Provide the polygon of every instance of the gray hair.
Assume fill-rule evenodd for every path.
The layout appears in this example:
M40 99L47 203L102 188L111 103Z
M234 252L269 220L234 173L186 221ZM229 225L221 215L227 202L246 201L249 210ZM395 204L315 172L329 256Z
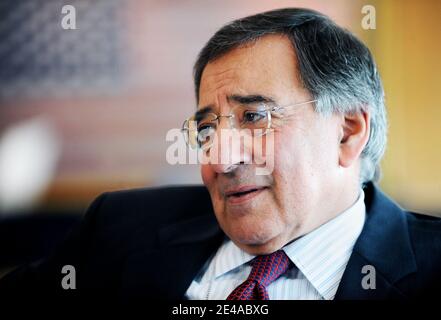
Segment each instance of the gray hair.
M226 25L214 34L201 51L194 67L194 81L197 101L199 101L199 91L202 73L208 63L222 56L237 47L257 40L265 35L274 34L286 35L290 40L297 55L299 71L303 85L317 101L315 111L323 114L340 113L357 113L365 111L370 111L370 134L369 139L361 155L360 183L378 180L380 172L379 163L384 153L387 139L387 125L383 86L373 58L368 48L349 31L338 26L328 17L314 10L297 8L287 8L262 13L236 20Z

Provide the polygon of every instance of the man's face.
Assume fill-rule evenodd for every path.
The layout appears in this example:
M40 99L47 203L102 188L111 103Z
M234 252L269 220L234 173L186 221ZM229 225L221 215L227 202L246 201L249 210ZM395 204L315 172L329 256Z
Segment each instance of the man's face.
M338 118L334 116L322 116L315 112L312 103L288 109L283 124L267 134L274 139L274 148L266 150L265 158L274 157L274 169L270 175L255 175L258 165L241 163L238 161L228 164L205 163L201 168L202 179L209 191L217 219L224 232L242 249L252 254L265 254L277 250L292 240L320 225L334 216L339 193L338 163L339 151L339 132ZM311 100L311 95L303 88L298 71L295 53L289 40L282 35L270 35L262 38L253 44L235 49L207 65L203 72L201 80L199 108L212 104L215 113L225 115L231 110L231 96L260 96L273 98L281 107ZM245 146L240 149L242 159L252 157L255 150ZM210 152L231 152L220 145L214 145ZM218 130L228 128L228 121L221 120Z

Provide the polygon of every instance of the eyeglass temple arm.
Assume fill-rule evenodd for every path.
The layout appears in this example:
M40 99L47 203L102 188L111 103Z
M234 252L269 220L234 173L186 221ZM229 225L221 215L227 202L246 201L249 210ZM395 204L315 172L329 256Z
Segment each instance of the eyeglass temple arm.
M316 100L311 100L294 104L286 106L282 106L278 105L274 106L271 111L278 111L287 108L303 105L319 101L315 99Z

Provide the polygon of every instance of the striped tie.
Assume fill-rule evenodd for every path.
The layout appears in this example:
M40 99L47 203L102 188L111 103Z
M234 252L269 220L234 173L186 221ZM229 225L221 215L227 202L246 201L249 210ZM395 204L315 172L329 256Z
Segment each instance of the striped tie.
M255 257L252 261L252 269L247 279L233 291L227 298L227 300L269 300L268 292L267 292L266 287L287 271L293 264L283 250L279 250L269 255L263 255Z

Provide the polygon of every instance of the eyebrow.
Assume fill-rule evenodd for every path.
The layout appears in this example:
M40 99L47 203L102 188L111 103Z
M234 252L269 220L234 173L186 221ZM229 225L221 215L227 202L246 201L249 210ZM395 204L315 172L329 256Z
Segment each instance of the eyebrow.
M195 113L195 117L196 121L199 121L204 115L208 113L213 112L214 108L214 106L213 105L209 105L200 109Z
M271 97L258 94L246 95L239 95L235 94L227 97L227 100L242 104L250 104L262 102L265 103L275 103L275 99ZM214 105L207 105L198 110L195 114L196 117L199 117L214 110Z
M242 104L250 104L262 102L267 103L273 103L276 101L272 98L267 96L256 94L252 95L232 95L228 97L228 101L233 101Z

